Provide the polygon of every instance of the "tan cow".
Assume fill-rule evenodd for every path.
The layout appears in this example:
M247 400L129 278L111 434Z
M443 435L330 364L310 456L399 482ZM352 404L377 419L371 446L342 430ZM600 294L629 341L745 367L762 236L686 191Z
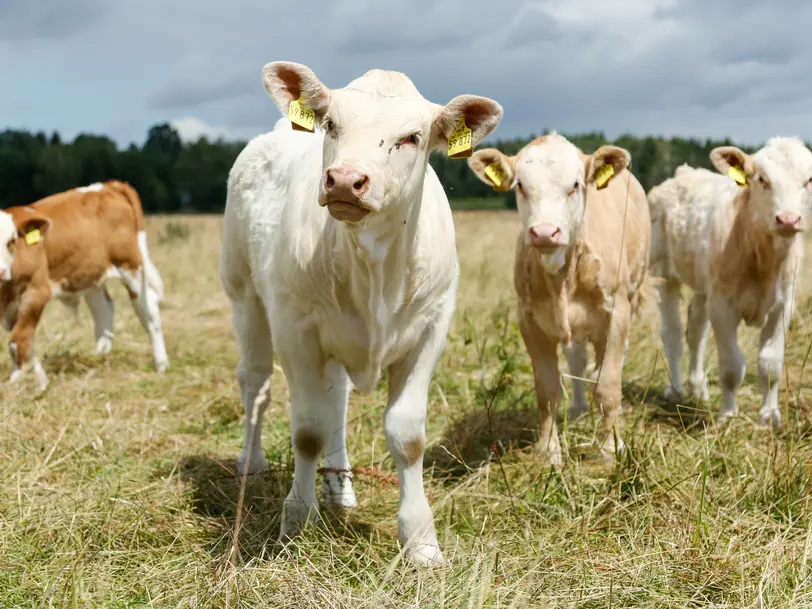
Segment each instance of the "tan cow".
M651 275L661 278L660 292L661 334L671 377L668 397L679 397L683 389L681 379L682 331L679 308L682 283L694 291L688 310L686 338L690 357L687 391L692 395L706 400L709 396L703 361L709 325L713 327L717 345L723 402L719 417L724 418L737 414L736 392L745 374L745 361L737 345L737 329L741 322L761 330L758 366L763 392L760 422L777 426L782 423L777 398L783 363L784 337L793 312L795 280L802 258L803 243L798 234L805 230L812 192L812 154L800 139L775 137L752 156L735 147L723 146L711 151L710 158L718 172L681 166L673 176L649 192L653 229Z
M588 156L562 136L554 132L531 142L511 158L495 149L482 149L469 158L469 166L481 180L499 190L514 189L523 227L517 241L514 278L519 304L519 326L533 364L537 400L540 411L541 450L554 464L561 465L562 458L555 420L560 394L557 346L564 346L573 380L573 397L569 416L576 416L589 410L583 380L587 361L587 342L594 346L599 373L593 397L603 416L597 444L604 456L610 458L623 447L616 425L620 412L622 367L631 319L645 298L651 226L644 189L627 168L631 155L621 148L606 145Z
M40 390L47 388L47 377L34 352L33 340L36 327L47 303L53 298L58 298L70 306L77 307L83 295L94 317L97 353L106 354L112 347L113 325L113 303L103 284L110 278L122 279L131 297L136 313L151 339L154 364L161 373L169 366L162 333L159 306L163 291L160 275L149 259L140 198L130 185L119 181L109 181L49 196L31 205L10 208L0 216L0 237L6 245L4 259L0 261L0 315L6 328L11 331L10 349L13 369L11 381L18 381L26 371L32 370Z

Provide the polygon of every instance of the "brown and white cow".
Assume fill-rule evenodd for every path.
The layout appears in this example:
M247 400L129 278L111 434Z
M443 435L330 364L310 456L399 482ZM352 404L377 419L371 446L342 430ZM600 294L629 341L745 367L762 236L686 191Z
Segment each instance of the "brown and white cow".
M113 303L103 284L109 279L118 277L126 286L139 319L150 336L155 367L161 373L169 366L162 333L159 306L163 293L161 277L149 258L140 197L128 183L109 181L52 195L30 205L10 208L0 214L0 242L4 247L0 260L0 315L6 328L11 331L10 349L13 369L10 381L18 381L27 371L33 371L40 390L47 388L47 377L35 354L33 340L36 327L47 303L54 297L75 308L83 295L94 317L97 353L106 354L111 350L113 331Z
M679 309L681 286L685 284L694 291L688 310L686 337L690 357L687 393L705 400L710 396L703 363L709 325L713 327L717 345L722 398L721 419L737 415L736 392L745 374L745 361L737 343L737 331L741 322L761 330L758 365L763 391L760 422L778 427L782 422L777 398L783 365L785 335L793 313L795 284L804 253L800 233L805 230L812 196L812 153L799 138L775 137L753 155L731 146L716 147L709 156L717 172L683 166L669 179L649 191L653 231L650 274L661 279L660 293L661 333L671 379L668 396L678 398L683 391L680 369L682 350L682 328Z
M631 320L644 299L651 228L645 191L627 168L631 155L624 149L606 145L588 156L562 136L554 132L531 142L512 158L495 149L482 149L469 158L469 166L481 180L499 190L514 189L523 227L517 241L514 280L519 302L519 326L533 365L536 394L541 417L540 434L541 451L556 465L563 463L555 419L560 395L557 347L561 343L567 355L573 386L570 416L577 416L588 410L583 380L587 361L587 342L594 346L599 373L593 397L603 416L597 444L606 458L623 448L616 425L620 412L622 368Z

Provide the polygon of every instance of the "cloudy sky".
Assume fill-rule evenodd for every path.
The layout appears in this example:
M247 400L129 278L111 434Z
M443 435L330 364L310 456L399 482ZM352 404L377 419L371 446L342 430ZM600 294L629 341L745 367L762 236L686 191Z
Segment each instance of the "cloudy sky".
M170 0L0 0L0 126L61 132L68 139L80 132L105 133L123 145L142 142L150 125L170 120L187 139L200 135L249 137L272 127L279 114L261 85L261 66L272 60L290 60L308 64L329 87L340 87L372 67L405 71L426 98L441 104L462 92L491 96L505 107L505 115L493 138L539 133L546 128L567 132L604 130L611 138L621 133L731 137L743 143L756 143L774 134L799 135L812 141L812 2L801 0L711 0Z

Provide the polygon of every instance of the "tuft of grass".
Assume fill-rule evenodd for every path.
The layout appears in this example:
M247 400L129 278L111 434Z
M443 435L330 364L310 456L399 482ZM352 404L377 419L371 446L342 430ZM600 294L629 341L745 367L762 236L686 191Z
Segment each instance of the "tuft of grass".
M48 307L37 337L37 350L52 382L41 397L24 388L0 385L0 607L74 606L79 607L480 608L791 608L812 606L812 393L808 363L812 340L812 266L807 269L787 347L786 375L780 391L788 425L778 432L757 426L760 386L749 377L740 394L741 416L720 428L712 421L720 400L712 339L708 350L711 402L671 406L661 398L666 381L654 303L634 326L624 376L624 454L613 466L570 456L560 472L539 461L534 447L537 421L530 363L516 326L511 266L519 223L514 211L468 211L455 214L462 270L456 317L431 389L424 479L449 567L438 571L417 570L401 562L397 538L397 478L382 431L385 382L373 395L351 395L347 445L355 467L359 508L349 513L325 511L322 520L285 548L276 543L281 506L292 479L288 389L280 370L273 376L270 405L263 420L263 445L271 466L268 475L247 477L236 546L234 532L242 486L235 461L241 445L243 416L234 372L237 360L229 307L218 280L221 219L216 217L148 218L151 252L166 284L163 324L172 366L163 377L151 371L148 342L121 288L111 287L116 307L114 350L106 359L93 355L92 322L83 308L78 324L57 304ZM599 420L592 414L560 426L565 448L591 440ZM742 348L754 370L757 331L741 331ZM169 224L188 227L184 237L167 238ZM9 360L0 357L0 376L10 375Z

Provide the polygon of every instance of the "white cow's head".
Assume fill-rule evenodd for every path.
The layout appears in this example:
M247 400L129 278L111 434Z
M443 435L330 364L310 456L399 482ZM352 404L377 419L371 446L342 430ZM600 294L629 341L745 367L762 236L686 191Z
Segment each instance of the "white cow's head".
M409 79L399 72L372 70L340 89L329 89L304 65L288 62L273 62L263 68L264 86L282 112L287 116L290 103L298 99L315 113L315 121L324 131L322 171L319 201L338 220L355 223L399 203L420 200L429 152L445 145L462 117L472 132L472 145L476 145L498 125L502 116L502 107L491 99L470 95L458 96L444 106L432 103L423 98Z
M529 143L517 155L510 157L495 149L485 149L475 152L468 162L471 169L481 180L495 189L503 191L514 189L524 232L525 243L540 251L542 263L552 272L557 272L564 265L567 249L575 241L585 212L587 188L593 186L604 165L611 165L615 172L609 179L614 179L629 163L630 155L626 150L610 145L602 146L591 155L586 155L564 137L553 132ZM494 168L498 174L494 182Z
M732 167L734 173L741 171L746 178L746 184L742 185L749 189L750 201L760 221L775 234L782 237L790 237L805 230L812 200L812 153L799 138L775 137L754 154L750 155L735 147L729 146L718 147L711 151L710 159L719 172L728 175Z
M24 238L27 233L35 229L39 231L42 238L47 232L51 222L39 215L30 208L14 208L22 211L22 216L17 219L16 224L14 216L4 211L0 211L0 282L12 280L12 269L18 250L20 238Z

